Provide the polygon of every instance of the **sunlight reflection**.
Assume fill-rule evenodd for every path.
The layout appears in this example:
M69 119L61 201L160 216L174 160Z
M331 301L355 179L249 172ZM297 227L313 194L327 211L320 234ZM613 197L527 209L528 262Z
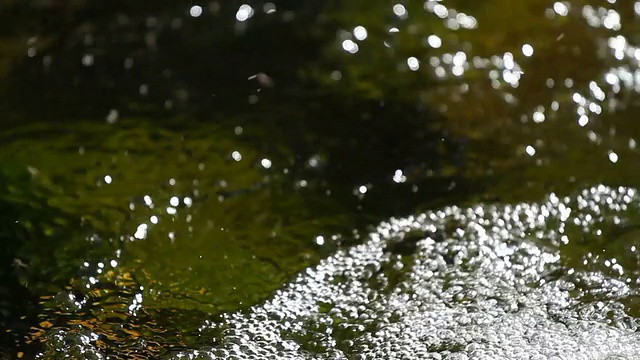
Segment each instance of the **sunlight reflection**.
M148 207L152 209L154 206L152 199L149 195L145 195L143 198L144 201L147 206Z
M189 12L192 17L199 17L202 13L202 7L197 5L195 5L190 8Z
M398 169L399 170L396 170L393 177L393 181L397 183L404 183L407 179L402 170Z
M609 161L612 163L617 163L619 159L619 156L615 153L616 152L610 151L608 155Z
M349 39L342 41L342 47L345 51L353 54L357 52L358 52L359 48L357 44L351 40Z
M535 111L532 117L533 121L536 123L540 123L544 122L545 118L544 112L544 108L542 108L542 110Z
M403 4L396 4L393 6L393 10L394 14L400 18L405 18L407 15L407 11Z
M441 18L444 18L448 16L448 10L445 6L441 4L438 4L433 7L433 12L438 16Z
M356 39L361 41L366 39L368 35L367 32L366 28L362 26L356 26L353 31L354 36Z
M239 8L236 14L236 19L241 22L243 22L247 20L253 16L254 12L253 8L250 5L244 4L239 7Z
M183 200L184 205L188 207L191 207L193 204L193 200L189 197L185 197Z
M148 226L147 224L140 224L137 228L136 232L134 234L134 238L141 240L146 238L147 234Z
M427 42L431 47L436 48L440 48L442 45L442 40L436 35L431 35L427 37Z
M271 14L275 13L277 9L275 4L270 2L266 3L265 3L263 7L263 12L264 10L265 14Z
M407 60L407 64L409 68L413 71L417 71L419 68L419 62L417 58L413 57L409 57Z
M128 309L130 313L133 317L137 315L137 311L141 309L143 300L143 294L141 293L137 293L132 300L132 302L129 306Z
M536 151L534 147L530 145L527 145L525 149L525 152L530 156L531 156L535 155Z
M111 109L108 114L106 118L107 123L112 124L113 124L118 121L119 116L119 112L115 109Z
M578 125L582 127L586 126L589 122L589 118L585 115L581 115L578 120Z
M88 67L94 64L94 59L93 55L89 54L85 54L82 59L82 63L83 65Z
M176 207L178 206L180 202L178 197L176 196L172 196L169 202L171 206Z
M569 11L569 8L567 3L563 2L555 2L553 6L554 11L559 15L562 16L567 16Z
M608 10L606 15L603 20L603 24L607 29L614 30L620 30L621 26L620 20L620 15L614 10Z

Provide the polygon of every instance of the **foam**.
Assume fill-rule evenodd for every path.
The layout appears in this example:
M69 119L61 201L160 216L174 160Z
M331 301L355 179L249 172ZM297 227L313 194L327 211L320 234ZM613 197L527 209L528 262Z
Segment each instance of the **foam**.
M562 263L560 247L571 241L569 227L581 227L588 233L636 208L638 200L634 189L599 186L585 190L574 198L559 198L552 193L544 203L506 206L451 207L413 217L394 219L381 223L364 244L337 253L305 271L266 302L243 312L225 314L220 321L206 320L199 330L203 337L212 333L219 334L209 339L214 346L172 354L172 358L209 359L346 359L629 359L640 358L640 336L635 332L638 320L626 314L619 300L638 293L631 278L606 276L599 272L566 268ZM394 253L390 244L399 242L409 231L425 233L412 253ZM585 301L587 294L600 294L599 298ZM583 289L586 279L590 289Z

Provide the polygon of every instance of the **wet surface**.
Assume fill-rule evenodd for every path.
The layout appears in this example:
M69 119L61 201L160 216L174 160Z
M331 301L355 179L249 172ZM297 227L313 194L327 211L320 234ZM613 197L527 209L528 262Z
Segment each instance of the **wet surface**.
M488 358L632 359L638 351L638 214L639 166L637 109L640 6L630 1L505 2L436 1L376 4L358 0L345 4L318 2L173 2L150 4L38 1L0 4L0 273L0 358L238 358Z
M563 264L560 246L587 231L595 231L610 217L637 214L637 196L635 190L623 188L613 189L601 186L583 191L578 198L559 198L553 194L543 203L508 206L478 206L471 208L450 207L413 217L396 219L380 224L365 243L323 260L318 267L308 269L266 303L252 308L249 314L237 313L226 315L220 323L208 322L199 330L206 334L213 329L221 329L221 336L212 338L222 346L215 349L206 348L178 355L190 357L203 356L222 358L237 356L247 358L345 358L468 359L631 358L636 357L640 339L636 332L637 319L625 313L624 301L637 296L637 269L616 277L590 272L588 263L573 269ZM427 236L418 242L418 250L407 263L401 257L382 250L397 235L435 229L442 232L443 242ZM451 222L467 224L451 232L446 230ZM562 274L549 281L542 274L556 271ZM392 285L393 278L402 276L402 281ZM594 216L591 221L580 220L588 215ZM557 228L548 227L549 222L557 223Z

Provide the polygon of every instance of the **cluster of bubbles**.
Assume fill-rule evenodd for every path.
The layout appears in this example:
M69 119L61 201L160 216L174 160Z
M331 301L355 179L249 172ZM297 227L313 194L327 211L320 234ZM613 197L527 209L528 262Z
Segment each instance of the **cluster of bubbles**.
M174 359L224 359L228 358L261 359L271 358L286 359L402 358L409 359L578 359L631 358L640 352L640 336L635 332L639 320L627 315L618 300L638 292L627 282L585 270L564 267L559 247L568 242L567 227L580 222L588 232L597 232L601 221L611 216L624 217L625 212L638 207L638 197L634 189L599 186L584 190L579 196L560 198L552 193L545 202L507 206L448 207L441 210L381 223L365 243L339 252L304 272L265 303L255 306L248 311L223 315L221 319L205 321L199 331L203 340L216 346L171 354ZM590 286L610 295L607 300L595 298L589 303L581 302L575 295L584 279L590 279Z

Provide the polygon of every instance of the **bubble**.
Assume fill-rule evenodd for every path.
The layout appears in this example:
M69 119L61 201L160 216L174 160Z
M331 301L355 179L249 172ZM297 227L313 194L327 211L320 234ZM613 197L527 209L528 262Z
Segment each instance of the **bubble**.
M634 359L640 348L637 319L627 313L622 301L636 295L636 285L620 274L633 270L624 268L621 256L629 256L637 265L638 255L634 240L622 245L624 253L599 260L585 255L586 264L598 262L609 274L576 264L568 270L564 246L575 241L579 247L608 226L629 221L640 209L640 200L637 189L596 185L566 196L550 194L539 201L508 204L479 204L468 207L449 206L410 216L388 219L372 227L358 244L338 251L302 271L269 298L243 310L204 318L196 332L207 335L208 346L195 344L191 349L181 348L172 358L201 359L235 358L242 359L423 359ZM129 310L133 313L140 310L145 299L142 290L130 297ZM86 337L55 343L66 352L71 345L99 339L83 333ZM312 241L318 245L327 244L326 235L316 235ZM101 279L90 277L87 284L94 287ZM63 293L65 302L78 301ZM146 235L147 224L138 226Z
M224 315L225 327L230 330L220 340L228 354L242 358L258 353L265 357L305 359L305 345L321 349L318 358L392 358L397 355L407 359L438 358L432 349L438 349L452 359L491 358L545 358L575 358L575 349L579 348L586 359L612 356L633 357L640 345L640 339L633 335L634 327L613 327L597 316L618 310L602 303L578 316L577 301L569 296L566 279L541 281L543 274L561 267L558 247L559 233L550 224L563 224L603 208L603 204L637 201L625 187L615 189L599 186L584 190L579 197L559 199L553 194L541 203L465 208L449 207L419 215L389 220L378 225L365 243L325 259L317 266L306 270L264 304L255 307L248 313L233 313ZM413 231L441 233L439 243L426 236L420 236L411 266L404 266L387 248ZM325 336L327 329L340 332L343 344L351 345L339 351L334 336ZM540 232L546 244L542 246L519 235ZM293 329L302 336L296 343L280 335ZM578 203L591 204L581 211L566 212L568 208L575 209ZM601 283L619 284L600 276ZM251 339L263 339L274 346L267 348L263 342ZM566 275L573 277L581 277L579 270ZM392 278L403 279L393 285L388 280ZM241 339L242 347L237 347L234 339ZM536 286L520 286L525 282ZM466 263L464 270L457 264ZM620 318L630 319L620 312ZM458 261L446 260L452 256Z

